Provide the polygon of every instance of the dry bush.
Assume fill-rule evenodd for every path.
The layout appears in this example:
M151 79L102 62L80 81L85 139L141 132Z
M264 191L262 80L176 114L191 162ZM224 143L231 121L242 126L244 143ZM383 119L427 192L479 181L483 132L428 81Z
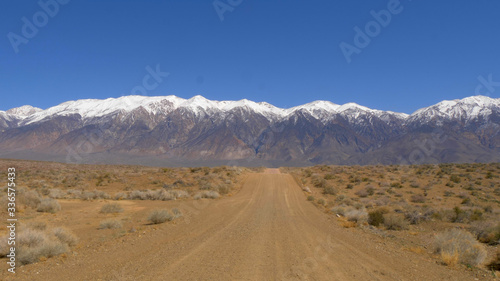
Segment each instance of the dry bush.
M28 207L35 209L37 208L41 201L41 198L39 194L34 190L29 190L31 191L24 192L22 195L22 202Z
M53 235L37 230L27 228L19 233L17 240L17 245L16 249L18 250L17 255L18 261L22 264L27 264L36 262L43 258L48 258L59 255L68 251L70 245L75 245L77 240L73 234L67 230L61 228L57 228L52 231Z
M45 198L43 199L42 199L37 209L38 212L44 212L55 213L60 210L61 210L61 207L57 200L50 198Z
M100 222L99 230L100 229L118 229L123 227L121 220L115 219L108 219Z
M27 224L27 228L37 230L43 231L46 230L47 226L48 225L44 222L39 222L35 221Z
M426 199L424 195L418 194L416 195L412 195L410 201L414 203L424 203Z
M66 192L62 191L61 189L55 188L53 189L49 189L48 197L55 199L62 199L66 197Z
M408 229L408 221L405 220L404 216L397 214L387 214L383 216L384 218L384 226L389 230L403 230Z
M54 235L60 242L69 246L74 246L77 244L78 240L76 236L69 230L65 228L62 227L58 227L54 229L53 230L52 232Z
M452 265L458 262L465 264L465 265L476 266L482 263L486 256L486 251L483 246L474 238L472 234L466 231L455 229L451 229L435 236L434 244L435 248L435 252L441 256L443 262L448 265Z
M492 245L499 244L500 244L500 223L494 222L475 222L472 227L472 231L480 242Z
M127 194L123 192L119 192L115 194L113 198L115 200L122 200L127 198Z
M100 211L100 213L119 213L123 212L123 209L120 204L116 203L108 203L104 205L103 205Z
M219 193L215 191L205 191L207 190L200 192L194 195L196 196L192 197L197 200L203 198L216 199L220 197Z
M174 218L177 218L182 216L182 212L177 208L173 208L172 211L174 215Z
M387 214L389 211L389 209L385 208L378 208L378 209L371 211L368 214L368 222L369 224L374 226L378 226L384 223L384 214Z
M28 247L21 244L18 248L18 259L21 264L28 264L38 262L43 257L48 258L62 254L68 251L68 246L60 242L52 241L47 239L35 247Z
M326 186L323 191L323 194L335 195L337 192L334 187L330 186Z
M367 221L368 217L368 213L363 209L350 208L346 211L345 215L348 221L356 222L356 223L360 224Z
M360 196L358 197L364 198L368 196L369 194L365 189L361 189L363 190L360 190L356 192L355 191L355 195Z
M493 271L493 270L500 271L500 249L498 249L496 254L496 258L495 258L488 264L488 268Z
M173 220L174 217L166 210L153 210L155 211L151 212L148 218L149 221L154 224L158 224Z
M345 213L346 211L344 206L336 206L331 209L331 212L338 215L345 216Z
M81 199L91 201L89 200L104 199L108 199L111 197L106 192L97 190L93 190L95 191L86 191L82 193L81 198Z
M8 245L8 236L3 236L1 237L0 238L0 258L4 258L5 257L9 254L11 245Z

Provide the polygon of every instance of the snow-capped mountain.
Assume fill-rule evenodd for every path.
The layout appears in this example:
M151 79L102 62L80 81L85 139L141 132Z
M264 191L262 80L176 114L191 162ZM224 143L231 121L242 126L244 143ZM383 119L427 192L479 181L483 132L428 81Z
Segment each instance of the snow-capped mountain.
M422 162L435 163L445 161L500 161L500 100L482 96L475 96L453 101L446 101L418 110L410 115L401 113L371 109L354 103L340 105L327 101L317 101L286 109L277 107L265 102L254 102L246 99L237 101L213 101L200 96L185 99L174 96L125 96L103 100L88 99L65 102L44 110L27 105L0 112L0 156L70 161L66 158L79 158L80 162L113 161L135 163L133 159L147 159L159 164L171 164L204 161L209 164L215 161L246 161L250 163L312 164L317 163L354 164L398 163L419 151L426 154ZM445 135L438 142L435 138L436 134ZM432 152L424 149L425 145L432 146Z

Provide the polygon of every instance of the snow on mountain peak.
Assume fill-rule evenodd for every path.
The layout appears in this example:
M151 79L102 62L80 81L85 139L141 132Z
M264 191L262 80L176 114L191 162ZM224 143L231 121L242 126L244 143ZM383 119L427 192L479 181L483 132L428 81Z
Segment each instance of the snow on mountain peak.
M19 107L10 109L6 111L7 114L16 115L14 116L21 117L25 117L33 114L43 110L40 108L34 107L30 105L26 105Z
M500 110L500 100L483 96L474 96L458 100L446 100L429 107L419 109L411 115L389 111L374 110L354 103L348 103L340 105L327 101L320 100L287 109L277 107L265 102L256 102L245 99L234 101L215 101L207 99L199 94L189 99L184 99L173 95L167 96L139 96L135 95L101 100L97 99L87 99L68 101L44 110L27 105L21 107L10 109L2 113L8 118L16 118L21 120L24 125L55 116L62 116L74 114L78 114L83 118L94 118L114 114L131 112L141 108L151 114L166 114L179 108L183 108L191 111L198 116L219 112L224 113L239 108L259 114L270 120L277 120L293 114L298 111L304 111L323 122L327 122L339 115L352 122L362 122L361 116L368 121L374 116L386 122L392 122L394 118L408 122L415 120L426 122L435 118L456 118L470 120L479 116L488 115L494 110Z
M440 102L432 106L420 109L414 112L409 118L408 122L419 120L422 122L428 122L437 118L455 119L467 121L468 122L482 116L487 116L491 114L493 109L500 110L500 99L496 99L484 96L472 96L461 99L445 100Z

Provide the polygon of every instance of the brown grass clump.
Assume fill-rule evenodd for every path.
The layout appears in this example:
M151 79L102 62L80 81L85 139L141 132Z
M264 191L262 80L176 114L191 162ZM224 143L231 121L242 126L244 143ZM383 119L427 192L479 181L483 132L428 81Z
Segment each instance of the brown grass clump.
M360 209L350 208L345 213L345 215L348 221L354 222L358 224L360 224L366 222L368 218L368 214L364 209Z
M435 252L439 254L444 264L451 266L459 262L466 265L476 266L482 263L486 256L486 252L483 245L482 245L474 238L472 234L466 231L455 229L451 229L436 235L434 243L435 247Z
M488 265L488 267L491 271L492 270L500 271L500 249L498 249L496 254L496 258L491 261Z
M37 209L38 212L42 212L55 213L62 209L61 208L61 207L57 200L50 198L44 198L46 199L42 199Z
M100 229L117 229L122 228L123 224L122 224L121 220L113 219L108 219L100 222L99 230Z
M166 210L155 210L149 215L148 219L151 223L156 224L164 223L164 222L173 220L175 218Z
M41 260L62 254L68 251L70 246L76 245L77 239L70 231L62 228L58 228L54 229L50 232L45 232L28 228L20 232L16 243L18 252L17 255L18 261L22 264L27 264L37 262Z
M39 194L35 191L33 189L22 194L22 201L26 206L31 208L36 209L41 202L41 198Z
M103 205L100 211L100 213L119 213L123 212L123 209L120 204L116 203L108 203L104 205Z
M57 237L60 242L69 246L74 246L77 244L78 240L77 238L72 232L65 228L61 227L57 227L52 231L55 237Z
M387 230L404 230L408 229L408 221L405 220L404 216L397 214L387 214L383 216L384 218L384 222L383 223Z

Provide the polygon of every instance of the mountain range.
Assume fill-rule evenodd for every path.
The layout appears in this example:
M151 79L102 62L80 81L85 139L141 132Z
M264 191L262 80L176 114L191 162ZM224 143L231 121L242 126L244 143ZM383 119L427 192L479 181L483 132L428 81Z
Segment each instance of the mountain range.
M457 162L500 162L500 100L484 96L473 96L458 100L444 101L409 114L371 109L354 103L340 105L327 101L317 101L287 109L279 108L264 102L254 102L246 99L237 101L213 101L200 96L185 99L174 96L125 96L103 100L93 99L69 101L44 110L27 105L0 112L0 158L10 158L60 161L74 163L109 163L158 165L162 166L241 165L291 166L321 164L359 165L376 164L411 164Z

